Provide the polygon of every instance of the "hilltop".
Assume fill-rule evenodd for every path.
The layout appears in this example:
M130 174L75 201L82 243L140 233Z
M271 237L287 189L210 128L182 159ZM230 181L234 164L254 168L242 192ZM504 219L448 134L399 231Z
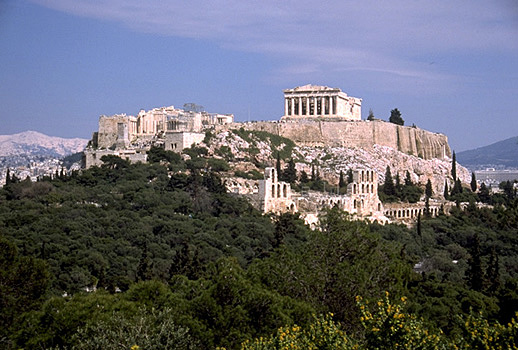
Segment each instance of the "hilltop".
M471 169L475 170L487 168L495 168L499 169L514 168L518 168L518 137L514 137L504 140L482 147L457 153L457 161L461 164Z

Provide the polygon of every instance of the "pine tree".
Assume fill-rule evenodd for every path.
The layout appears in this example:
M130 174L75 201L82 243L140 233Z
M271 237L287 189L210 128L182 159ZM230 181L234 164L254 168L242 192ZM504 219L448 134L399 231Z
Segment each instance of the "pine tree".
M339 179L339 188L345 187L346 183L345 185L344 175L342 170L340 170Z
M399 125L404 125L404 121L402 117L401 116L401 112L396 108L392 110L391 109L391 114L389 118L389 122Z
M407 169L405 179L405 186L412 186L413 184L409 171Z
M482 266L481 253L480 240L478 234L475 234L472 246L470 250L470 257L468 261L469 266L467 271L467 275L468 283L473 290L477 291L481 291L483 286L483 273Z
M395 189L394 184L389 166L387 166L385 176L385 181L383 187L383 193L384 193L389 196L393 196L396 194L396 190Z
M279 152L277 152L276 157L276 171L278 180L281 180L282 173L281 170L281 163L280 156Z
M426 197L425 200L425 206L424 213L426 217L431 217L431 214L429 202L429 197Z
M429 198L431 198L433 194L433 190L431 181L429 178L426 184L425 191L425 195Z
M352 169L349 169L347 173L347 180L348 184L352 183L354 179L353 178L353 173Z
M6 181L5 186L7 186L11 183L11 179L10 170L8 167L6 174Z
M402 188L399 173L396 173L395 180L395 192L396 196L400 197L401 196Z
M477 188L477 184L476 177L474 172L472 172L471 184L470 182L472 192L476 192Z
M137 273L136 271L137 279L138 281L142 281L151 280L153 276L152 271L152 262L148 254L147 244L145 242L144 245L143 250L141 258L137 267Z
M448 200L449 198L449 190L447 181L445 179L444 189L444 193L443 195L445 200Z
M451 173L453 180L454 184L455 183L457 179L456 170L456 156L455 151L453 151L452 160Z
M422 229L421 218L421 214L419 211L417 219L417 235L420 239L422 245Z
M297 179L297 174L294 160L290 159L285 170L283 171L282 176L282 180L291 183L295 183Z
M308 174L303 170L301 172L300 179L300 183L305 184L309 182Z
M316 179L315 166L313 163L311 166L311 181L315 181Z
M491 199L489 190L485 184L486 183L481 183L478 195L481 202L486 203L490 203Z
M367 119L367 120L371 121L375 120L375 117L373 113L372 109L369 109L369 113Z
M491 250L488 264L486 272L488 286L487 286L490 292L497 292L500 287L500 280L499 261L499 257L494 246Z

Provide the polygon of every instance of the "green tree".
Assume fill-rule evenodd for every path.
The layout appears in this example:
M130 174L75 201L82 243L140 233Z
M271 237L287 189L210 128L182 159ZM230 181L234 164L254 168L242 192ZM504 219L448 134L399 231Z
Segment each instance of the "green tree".
M433 194L433 190L431 181L429 178L426 184L425 191L425 195L429 198L431 198Z
M293 184L296 182L297 178L297 173L294 160L291 158L288 162L288 163L285 169L283 170L282 175L282 180L290 183Z
M494 246L490 250L490 255L486 271L487 281L487 288L489 292L493 293L499 290L501 285L500 276L499 257Z
M449 190L447 181L445 179L444 190L443 196L445 200L448 200L449 198Z
M176 325L174 320L177 315L171 308L165 308L161 310L152 309L148 310L143 307L139 307L135 312L130 315L120 311L113 312L108 319L89 323L85 326L79 328L77 332L73 337L73 343L72 350L111 349L115 350L142 349L154 349L189 350L199 349L200 344L192 337L187 328Z
M339 177L339 188L345 187L346 185L343 172L344 171L340 170Z
M472 192L476 192L477 188L477 182L476 177L474 172L472 172L472 176L470 185L471 187Z
M467 271L467 278L470 288L476 291L482 291L484 278L482 264L482 254L479 235L475 234L473 238L473 241L469 251L470 255L468 262L469 267Z
M278 179L281 180L282 176L281 163L280 157L280 153L278 151L276 154L276 166L275 166Z
M411 176L408 170L406 172L404 184L406 186L412 186L413 184L412 179L411 181Z
M367 119L367 120L371 121L375 120L375 117L373 112L372 109L369 109L369 113Z
M9 348L9 340L11 327L21 321L22 313L33 310L40 306L49 285L49 274L43 261L33 258L20 256L16 247L12 243L0 236L0 345L5 348Z
M451 167L451 176L452 174L453 182L455 183L457 179L456 166L456 156L455 151L453 151Z
M431 214L429 202L429 198L427 195L425 199L425 204L424 213L425 217L431 217Z
M399 125L404 125L404 121L402 117L401 116L401 112L396 108L392 110L389 118L389 122Z
M347 180L348 184L352 183L354 181L353 177L353 173L352 169L349 169L347 173Z
M398 250L388 242L381 242L376 235L370 233L365 223L348 220L348 214L336 208L331 208L321 219L321 231L310 231L307 241L297 247L287 246L272 253L271 257L257 262L252 269L262 276L266 285L282 294L310 303L320 312L334 311L338 321L344 322L350 330L358 326L354 319L357 315L354 296L358 294L380 297L384 289L400 291L409 275L411 267L400 259Z
M396 191L392 177L390 168L391 167L387 166L385 175L385 179L383 187L383 193L388 196L394 196L396 195Z
M300 183L302 184L306 184L310 181L308 177L308 175L303 169L301 172L300 179Z
M10 168L7 168L6 175L6 181L4 187L7 187L11 182Z
M490 203L491 199L491 196L489 190L483 181L480 186L478 195L481 202L486 203Z

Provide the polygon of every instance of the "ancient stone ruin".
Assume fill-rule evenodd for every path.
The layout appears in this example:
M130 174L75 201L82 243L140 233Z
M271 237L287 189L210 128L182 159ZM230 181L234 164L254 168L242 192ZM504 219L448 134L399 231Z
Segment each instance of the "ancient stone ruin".
M361 99L349 96L338 88L333 88L308 84L304 86L284 90L285 105L284 120L292 119L313 118L326 118L346 120L361 120Z

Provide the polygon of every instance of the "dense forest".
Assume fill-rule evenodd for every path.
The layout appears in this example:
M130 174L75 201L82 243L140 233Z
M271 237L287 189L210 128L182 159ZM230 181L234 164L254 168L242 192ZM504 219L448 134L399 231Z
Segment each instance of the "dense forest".
M493 206L478 208L476 192L469 195L470 205L456 208L449 214L431 218L423 216L413 227L352 221L347 213L332 207L320 216L320 228L312 230L295 214L263 215L242 198L227 193L220 172L229 170L224 160L206 158L202 149L188 149L189 161L174 153L153 149L148 164L131 164L117 157L104 157L104 165L68 175L61 174L35 182L10 177L0 193L0 345L8 349L233 349L394 349L515 348L518 344L518 325L513 318L518 310L518 202L515 191L509 188L496 198Z

